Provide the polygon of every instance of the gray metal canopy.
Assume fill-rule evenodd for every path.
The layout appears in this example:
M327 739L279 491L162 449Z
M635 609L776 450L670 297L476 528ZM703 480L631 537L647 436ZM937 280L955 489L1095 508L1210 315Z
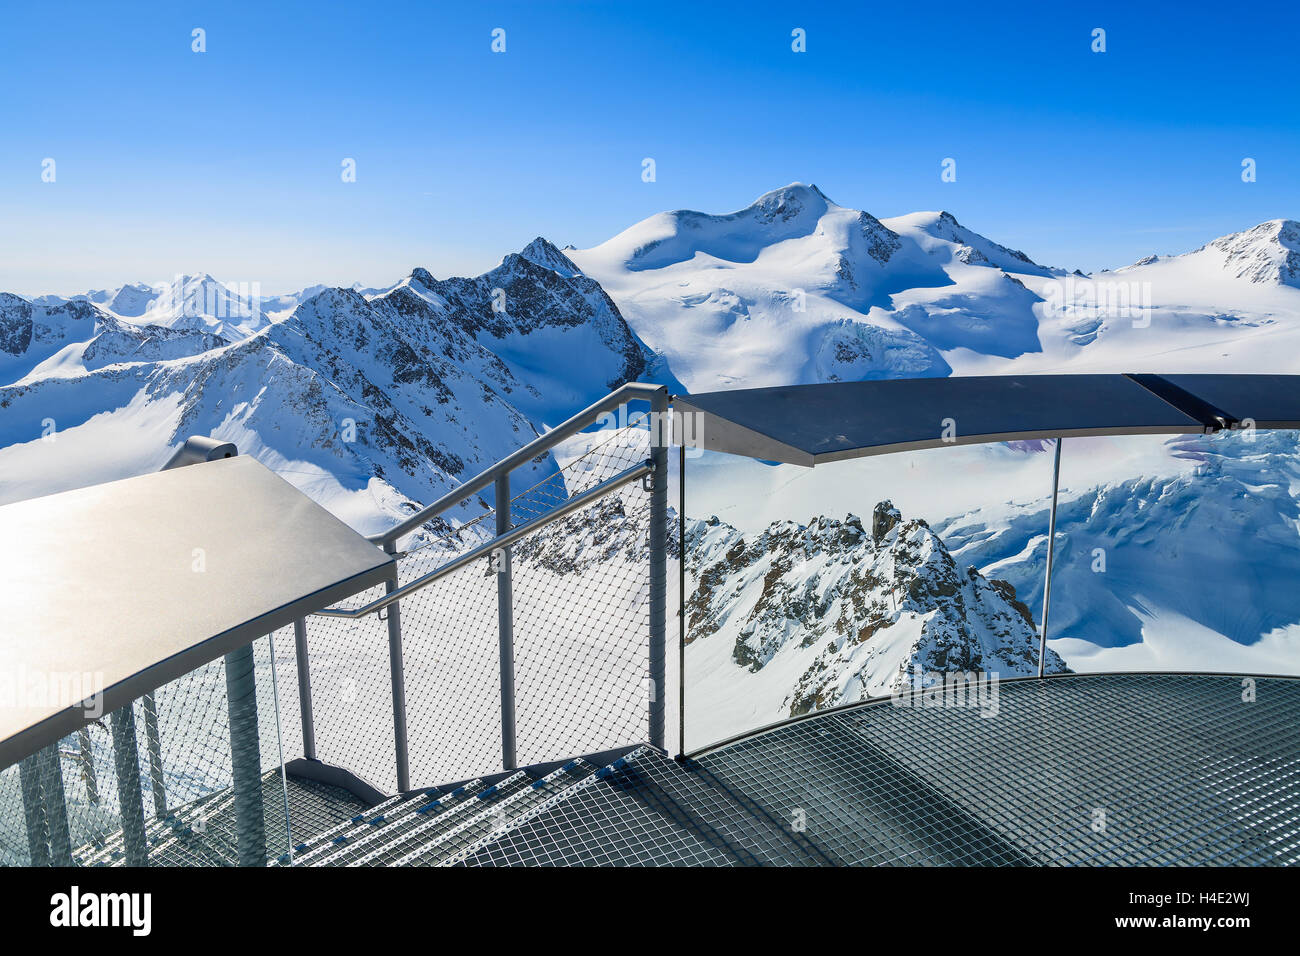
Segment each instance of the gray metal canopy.
M1207 433L1247 425L1264 428L1300 428L1300 375L1228 375L1081 374L928 378L820 384L714 392L675 397L674 411L698 414L693 435L706 450L802 465L951 445L1041 438L1103 435Z
M7 700L0 700L0 768L85 725L88 714L78 695L102 690L101 706L105 713L313 611L395 577L393 559L250 457L233 457L104 484L0 507L0 680L8 680Z

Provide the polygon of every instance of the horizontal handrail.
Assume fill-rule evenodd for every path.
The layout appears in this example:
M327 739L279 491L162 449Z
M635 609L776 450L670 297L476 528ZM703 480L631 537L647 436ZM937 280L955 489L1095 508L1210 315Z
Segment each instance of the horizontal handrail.
M455 558L431 572L396 589L368 604L354 609L329 608L313 612L313 616L354 619L379 611L451 573L498 549L506 547L547 525L603 497L629 483L653 472L653 463L648 460L627 469L591 488L574 496L550 511L530 520Z
M368 540L380 545L388 545L416 530L425 522L447 510L466 498L492 485L499 476L509 473L592 424L604 414L631 400L652 401L656 395L667 392L665 386L629 381L601 399L467 481L387 531L369 536Z

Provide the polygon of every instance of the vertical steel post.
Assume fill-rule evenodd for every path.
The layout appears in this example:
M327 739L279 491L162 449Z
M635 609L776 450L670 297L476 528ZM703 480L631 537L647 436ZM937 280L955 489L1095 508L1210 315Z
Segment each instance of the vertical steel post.
M72 866L70 834L67 813L67 807L58 744L55 743L41 750L37 755L42 771L42 790L52 867Z
M649 743L663 751L665 743L665 690L666 640L667 459L669 434L668 393L665 387L653 396L651 402L650 429L651 479L649 529L649 649L648 656L650 695L648 711Z
M126 862L127 866L148 866L148 860L136 730L133 703L129 703L109 716L111 734L113 742L118 795Z
M249 644L224 656L227 688L238 862L240 866L266 866L267 857L256 690L253 647Z
M1049 523L1048 545L1044 583L1043 610L1040 639L1040 654L1038 674L1041 679L1044 675L1046 643L1050 605L1051 581L1053 567L1055 535L1059 486L1059 478L1062 438L1057 437L1054 460L1052 495Z
M395 601L386 610L388 627L394 727L395 757L398 792L410 791L409 759L404 682L404 670L399 602ZM398 587L395 568L394 578L385 583L386 593L390 593ZM395 554L397 549L396 542L390 541L384 544L384 550L390 554Z
M685 616L686 562L685 524L686 520L686 447L683 432L679 437L679 506L678 523L679 543L678 547L679 581L679 596L677 613L679 622L679 636L678 671L679 736L678 757L684 756L686 751L685 744L685 668L686 620ZM674 426L679 424L675 419Z
M513 621L513 603L511 549L506 547L493 553L492 558L497 578L502 756L503 770L514 770L517 765ZM511 526L511 504L510 477L508 472L498 477L495 482L495 529L498 536L507 532Z
M294 629L295 645L304 757L308 759L316 759L316 745L314 731L314 719L312 702L306 627L304 619L297 619L293 625Z
M83 727L78 733L78 742L80 761L88 799L92 805L99 805L99 798L97 776L91 737L88 727Z
M42 767L36 753L21 760L19 765L20 783L24 809L29 853L28 865L35 867L46 867L51 865L42 781Z
M150 770L152 793L156 818L163 819L167 814L167 804L155 697L154 693L143 694L142 703L146 736L146 744Z

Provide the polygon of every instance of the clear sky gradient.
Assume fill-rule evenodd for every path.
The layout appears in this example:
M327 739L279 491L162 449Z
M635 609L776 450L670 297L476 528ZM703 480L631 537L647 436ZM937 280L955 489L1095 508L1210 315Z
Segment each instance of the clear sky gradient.
M676 207L727 213L790 181L816 182L834 201L882 216L945 208L969 227L1045 263L1089 270L1123 265L1147 254L1180 252L1270 218L1300 218L1300 115L1296 77L1300 3L1057 5L539 2L524 3L164 3L6 4L0 22L0 291L69 293L202 271L279 293L318 282L388 284L420 265L440 276L481 273L537 235L586 248L651 214ZM807 53L791 52L791 29L807 31ZM1257 160L1258 182L1240 181L1244 157ZM957 160L957 182L940 182L940 162ZM190 52L195 27L206 29L207 53ZM491 30L506 29L506 53L491 52ZM657 182L641 182L644 157L656 159ZM1096 27L1106 29L1107 53L1090 52ZM341 182L343 159L356 160L357 182ZM55 159L56 182L41 182L44 159Z

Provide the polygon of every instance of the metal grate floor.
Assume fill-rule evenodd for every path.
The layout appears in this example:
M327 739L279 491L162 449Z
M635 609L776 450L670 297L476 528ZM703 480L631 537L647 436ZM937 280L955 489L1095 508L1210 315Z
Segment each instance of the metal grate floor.
M1216 675L1081 675L1003 683L993 707L898 707L885 700L811 717L756 734L680 763L646 746L548 768L525 768L498 782L478 780L435 798L433 791L392 799L364 816L355 797L333 787L290 777L291 817L301 865L923 865L1286 865L1300 863L1300 679L1252 678L1252 700L1241 678ZM230 794L223 791L185 807L150 832L152 865L235 863L235 824ZM270 857L286 863L283 800L278 772L263 778ZM121 863L120 835L78 852L82 865ZM199 816L207 822L202 835L191 831Z
M1285 865L1300 862L1300 680L1254 678L1255 701L1245 702L1241 677L1132 674L1080 676L1002 683L995 714L957 707L905 708L881 702L798 721L720 748L682 766L646 749L592 779L521 825L502 833L466 861L467 865L762 865L766 864L935 865Z
M145 824L150 866L233 866L237 864L237 826L231 790L221 790L183 807L174 808L165 820L151 819ZM367 807L361 800L340 788L289 775L287 785L292 836L296 844L356 815ZM268 857L272 861L289 857L285 820L285 790L278 769L262 775L262 792ZM117 866L125 864L121 830L102 840L74 850L73 861L82 866Z

